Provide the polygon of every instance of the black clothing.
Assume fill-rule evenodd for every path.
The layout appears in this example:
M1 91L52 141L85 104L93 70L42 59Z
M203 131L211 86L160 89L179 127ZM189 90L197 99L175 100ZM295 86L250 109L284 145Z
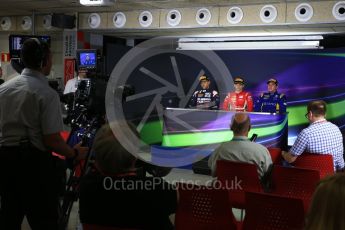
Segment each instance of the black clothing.
M169 215L174 213L176 209L177 198L176 192L171 185L166 182L161 178L155 177L142 177L126 175L119 177L107 177L95 172L84 177L81 183L79 204L80 210L80 218L82 223L118 227L154 230L174 229L169 219Z
M55 170L53 158L51 154L47 152L43 152L30 146L26 145L19 147L0 147L0 185L1 207L1 218L0 229L13 230L20 230L23 218L26 216L32 230L51 230L58 229L58 194L57 177Z

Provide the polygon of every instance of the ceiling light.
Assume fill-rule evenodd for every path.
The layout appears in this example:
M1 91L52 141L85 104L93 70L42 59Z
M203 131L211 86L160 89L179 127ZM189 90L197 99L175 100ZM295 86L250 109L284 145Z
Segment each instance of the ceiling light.
M266 42L268 41L263 42L257 41L259 42L250 41L252 42L229 42L207 43L179 43L178 48L176 49L183 50L268 50L291 49L318 49L323 48L319 46L319 41L274 41Z
M80 4L86 6L105 6L114 5L116 1L117 0L80 0Z
M274 36L270 37L238 37L210 38L182 38L178 40L178 50L252 50L293 49L321 49L320 42L323 38L322 36Z

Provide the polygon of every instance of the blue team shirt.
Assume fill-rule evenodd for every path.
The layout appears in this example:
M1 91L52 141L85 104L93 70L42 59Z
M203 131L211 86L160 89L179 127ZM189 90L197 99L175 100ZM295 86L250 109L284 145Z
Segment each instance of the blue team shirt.
M255 111L258 112L278 113L286 113L286 106L287 108L286 100L286 96L277 92L273 93L272 93L267 92L262 94L256 102L255 105Z

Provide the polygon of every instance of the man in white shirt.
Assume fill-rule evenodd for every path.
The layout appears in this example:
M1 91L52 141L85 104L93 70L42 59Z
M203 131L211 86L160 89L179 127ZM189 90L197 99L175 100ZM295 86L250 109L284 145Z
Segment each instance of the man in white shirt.
M55 164L51 152L55 152L73 160L85 159L88 149L79 143L72 148L66 144L60 134L63 128L59 96L48 84L46 76L50 73L52 66L52 54L48 44L40 41L36 38L30 38L24 42L21 52L21 59L24 64L25 68L20 75L6 82L0 86L0 180L1 214L0 229L20 229L25 215L32 229L41 229L58 230L59 208L58 179Z
M74 78L67 81L63 94L66 95L64 94L74 93L77 89L79 79L80 80L87 78L87 70L85 69L78 69L77 72L78 72L78 76Z

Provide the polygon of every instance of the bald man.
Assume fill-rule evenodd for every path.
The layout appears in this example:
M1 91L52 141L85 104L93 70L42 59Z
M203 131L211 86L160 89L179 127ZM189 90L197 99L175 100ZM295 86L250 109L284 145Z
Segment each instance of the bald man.
M233 116L230 128L233 132L234 136L231 141L222 143L212 154L209 159L208 163L214 177L216 174L216 162L219 160L225 160L255 164L257 168L260 178L261 179L269 169L272 162L271 157L267 148L260 144L252 142L248 139L248 135L251 128L251 124L249 116L245 113L237 113Z

